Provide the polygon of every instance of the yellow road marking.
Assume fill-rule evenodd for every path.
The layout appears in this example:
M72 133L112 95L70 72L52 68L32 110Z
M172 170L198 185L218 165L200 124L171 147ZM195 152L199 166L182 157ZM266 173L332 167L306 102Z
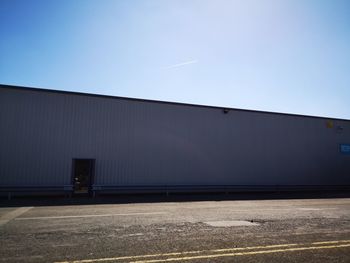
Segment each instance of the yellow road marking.
M261 254L278 253L282 252L301 251L309 250L324 249L330 249L335 248L350 247L350 244L343 244L339 245L327 246L309 247L287 248L286 249L266 250L256 251L244 252L232 253L222 254L206 255L187 257L183 257L154 260L134 261L129 263L152 263L161 262L180 261L190 260L201 259L206 259L224 257L232 257L237 256L252 255Z
M300 249L298 248L289 248L287 247L300 246L305 246L308 244L282 244L278 245L256 246L247 247L233 248L206 250L191 251L177 252L167 253L151 254L131 256L116 257L108 258L89 259L68 261L56 262L54 263L81 263L104 262L110 261L129 260L135 260L145 258L151 258L171 256L181 256L193 254L208 253L214 253L235 251L246 250L264 249L279 248L285 248L287 249L268 250L252 251L237 253L221 254L196 256L192 257L180 257L165 259L152 259L144 261L135 261L138 262L163 262L170 261L187 260L198 257L200 258L210 256L208 257L213 257L221 255L240 255L242 254L247 255L250 253L260 254L258 252L271 251L267 253L273 253L285 251L295 251L292 249ZM339 240L335 241L331 241L317 242L311 243L308 245L331 244L342 243L346 243L350 242L350 240ZM350 246L350 244L343 244L339 246ZM329 248L326 246L321 247L319 246L315 248ZM312 247L305 247L301 250L309 249ZM337 246L333 246L330 248L337 247ZM275 251L277 252L270 252Z
M251 247L233 248L220 249L210 250L187 251L181 252L164 253L156 254L151 254L132 256L117 257L109 258L92 259L78 260L72 261L54 262L57 263L86 263L95 262L114 261L128 259L146 258L153 257L175 256L179 256L188 254L211 253L228 251L247 250L255 249L270 248L287 247L292 246L296 246L299 244L282 244L280 245L256 246Z
M311 243L316 245L321 244L328 244L339 243L350 242L350 240L338 240L334 241L330 241L318 242Z

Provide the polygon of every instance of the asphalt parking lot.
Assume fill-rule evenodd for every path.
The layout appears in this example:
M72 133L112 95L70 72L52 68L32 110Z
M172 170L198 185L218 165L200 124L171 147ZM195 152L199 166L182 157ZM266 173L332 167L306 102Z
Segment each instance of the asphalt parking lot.
M320 198L312 199L239 200L195 201L181 201L130 203L97 202L92 204L88 202L57 204L38 205L34 202L28 203L12 203L8 201L0 203L0 262L145 262L268 262L350 262L350 198Z

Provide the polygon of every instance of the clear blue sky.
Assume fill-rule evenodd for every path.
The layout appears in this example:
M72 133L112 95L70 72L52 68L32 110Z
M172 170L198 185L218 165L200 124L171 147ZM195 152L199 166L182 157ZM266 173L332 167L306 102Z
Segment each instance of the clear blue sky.
M312 115L336 117L350 119L350 0L234 0L230 1L182 0L139 0L93 1L83 0L31 1L0 0L0 83L131 97L201 104Z

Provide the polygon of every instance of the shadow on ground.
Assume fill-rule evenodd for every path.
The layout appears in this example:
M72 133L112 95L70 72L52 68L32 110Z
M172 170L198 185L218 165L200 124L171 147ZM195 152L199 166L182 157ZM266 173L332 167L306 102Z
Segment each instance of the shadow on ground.
M329 192L319 191L306 192L260 192L238 193L215 193L171 194L167 195L163 194L137 194L105 195L92 198L87 196L74 196L70 198L61 196L47 196L15 197L9 201L6 197L1 197L0 202L0 207L12 207L35 206L60 206L106 204L117 204L140 203L174 202L216 201L252 200L267 200L290 199L311 199L334 198L350 198L350 192L328 191Z

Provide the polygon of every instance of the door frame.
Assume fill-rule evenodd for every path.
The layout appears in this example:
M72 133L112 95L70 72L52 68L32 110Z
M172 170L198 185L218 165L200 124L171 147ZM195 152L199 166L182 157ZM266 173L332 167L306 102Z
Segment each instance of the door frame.
M75 183L75 175L76 161L89 161L90 163L89 183L88 188L88 195L91 196L92 196L92 186L94 182L95 176L95 165L96 159L94 158L72 158L72 162L71 179L71 183L73 186L73 195L76 194L75 191L74 187Z

